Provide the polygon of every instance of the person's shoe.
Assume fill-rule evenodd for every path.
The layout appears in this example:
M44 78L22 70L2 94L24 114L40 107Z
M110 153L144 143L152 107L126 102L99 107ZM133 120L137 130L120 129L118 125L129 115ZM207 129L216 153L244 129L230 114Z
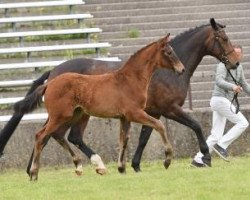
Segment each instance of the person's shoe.
M213 149L215 152L216 153L224 160L228 162L229 162L228 158L228 154L227 151L217 144L216 143L213 147Z
M191 163L191 167L200 168L208 167L203 163L199 163L197 162L193 159Z

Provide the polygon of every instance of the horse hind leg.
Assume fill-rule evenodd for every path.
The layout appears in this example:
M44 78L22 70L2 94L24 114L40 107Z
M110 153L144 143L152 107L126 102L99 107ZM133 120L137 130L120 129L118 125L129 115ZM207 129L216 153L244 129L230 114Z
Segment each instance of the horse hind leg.
M65 139L64 137L66 132L68 128L69 127L63 127L61 128L55 132L54 132L52 136L65 150L69 151L69 152L73 159L73 162L76 168L75 173L80 176L81 174L82 176L83 169L82 165L82 161L80 157L76 155L74 151L71 148L69 144ZM33 158L34 152L34 148L31 156L28 165L26 172L30 175L31 174L29 174ZM48 138L45 143L43 147L44 148L47 143L49 138Z
M78 176L81 176L83 172L82 162L81 158L77 155L76 154L70 146L68 142L64 137L66 132L68 128L64 129L66 130L60 130L59 132L55 132L53 135L53 137L63 148L69 152L73 160L73 162L75 166L76 167L75 172Z
M40 155L44 147L47 143L50 137L64 124L69 120L66 118L61 118L59 119L55 119L53 120L49 119L47 124L36 134L34 151L33 152L33 157L32 162L29 173L31 181L39 179L38 178L39 165Z
M36 181L38 178L39 165L40 155L42 150L46 144L50 137L50 136L46 131L46 126L42 128L36 135L35 143L34 148L32 155L33 157L29 172L30 180L32 181Z
M85 130L90 117L89 115L83 114L80 120L78 121L73 125L72 124L71 130L68 136L68 141L75 145L78 148L90 159L92 164L96 167L96 173L100 174L101 175L106 174L107 170L100 156L97 154L90 148L85 144L82 138L83 138L84 130Z
M120 149L118 161L118 171L121 173L126 173L126 156L125 154L127 146L128 141L130 137L130 131L131 123L124 118L121 118L120 121L120 145L119 143Z

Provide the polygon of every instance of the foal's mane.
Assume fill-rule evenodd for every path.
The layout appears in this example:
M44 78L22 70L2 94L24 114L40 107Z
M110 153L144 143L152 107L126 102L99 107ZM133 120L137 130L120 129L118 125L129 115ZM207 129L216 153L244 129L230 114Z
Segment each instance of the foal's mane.
M131 59L135 58L135 56L143 51L148 48L152 46L157 43L161 43L159 42L165 38L164 36L163 38L161 38L158 40L151 43L146 46L144 46L144 47L140 49L132 55L131 55L129 59Z

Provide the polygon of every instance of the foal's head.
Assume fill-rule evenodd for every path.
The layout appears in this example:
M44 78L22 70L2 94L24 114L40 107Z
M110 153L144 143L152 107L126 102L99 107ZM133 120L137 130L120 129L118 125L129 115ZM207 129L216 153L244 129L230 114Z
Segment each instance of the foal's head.
M157 55L154 57L157 59L157 63L160 68L169 68L174 69L177 73L182 74L185 70L184 66L175 53L173 49L170 45L169 43L170 39L170 33L168 33L166 37L163 38L158 41L158 46L159 50L157 51Z
M239 65L239 61L237 53L234 50L233 46L226 33L225 32L224 28L227 26L223 25L222 25L215 22L214 18L212 18L211 17L210 22L212 29L212 31L211 36L209 42L210 50L213 55L214 56L222 62L225 63L226 67L229 69L235 68Z

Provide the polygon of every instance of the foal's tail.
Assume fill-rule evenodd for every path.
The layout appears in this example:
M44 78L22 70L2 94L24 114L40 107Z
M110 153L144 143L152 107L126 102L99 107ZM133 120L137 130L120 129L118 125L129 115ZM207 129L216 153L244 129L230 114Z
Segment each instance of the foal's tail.
M42 101L42 97L46 90L47 86L47 83L36 88L35 91L34 91L28 95L22 100L14 104L14 109L15 113L22 114L22 115L27 113L31 112L39 106L41 106L40 105Z

